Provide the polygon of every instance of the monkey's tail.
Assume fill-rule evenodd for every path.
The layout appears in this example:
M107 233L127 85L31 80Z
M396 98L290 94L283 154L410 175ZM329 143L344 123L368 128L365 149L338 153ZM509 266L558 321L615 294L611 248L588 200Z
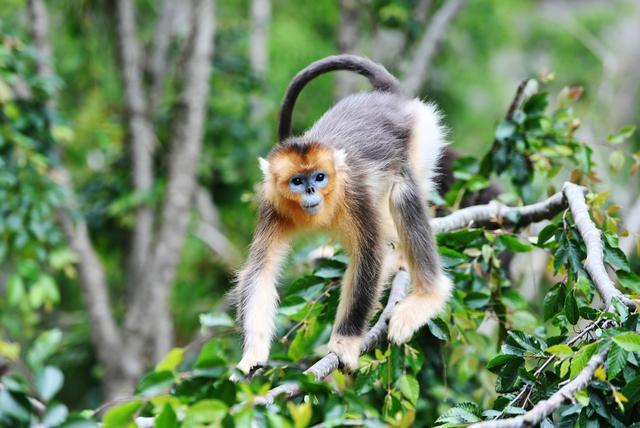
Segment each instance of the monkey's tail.
M381 65L363 57L345 54L326 57L314 62L298 72L289 85L285 93L281 107L280 113L279 130L279 141L282 142L290 136L293 110L297 97L308 82L321 75L329 72L342 70L355 72L367 78L370 82L375 90L385 92L391 92L396 93L400 92L400 85L397 79L392 75Z

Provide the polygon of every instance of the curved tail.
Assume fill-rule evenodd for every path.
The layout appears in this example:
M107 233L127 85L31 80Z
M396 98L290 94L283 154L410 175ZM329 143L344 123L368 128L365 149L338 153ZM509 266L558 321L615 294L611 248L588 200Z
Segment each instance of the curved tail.
M287 89L281 106L279 126L279 141L282 142L291 135L292 114L296 99L306 84L318 76L329 72L341 70L351 71L359 74L367 78L370 82L375 90L385 92L392 92L396 93L400 92L400 85L397 79L392 75L381 65L366 58L347 54L330 56L314 62L303 69L292 80Z

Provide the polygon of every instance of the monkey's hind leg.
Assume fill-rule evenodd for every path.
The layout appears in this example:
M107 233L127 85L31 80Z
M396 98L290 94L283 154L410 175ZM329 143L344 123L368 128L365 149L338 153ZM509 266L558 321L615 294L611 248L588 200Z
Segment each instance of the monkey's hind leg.
M395 184L391 194L391 201L390 208L398 231L400 242L400 248L406 259L409 269L412 282L412 290L409 296L397 305L390 320L388 336L390 341L397 344L403 343L409 340L417 330L442 311L451 293L452 285L451 281L442 270L439 256L426 212L415 182L408 170L403 176L403 181Z
M351 371L357 368L362 345L364 332L373 308L379 298L385 253L386 249L382 242L377 221L364 214L355 219L348 242L351 260L343 279L339 304L337 309L336 318L328 348L337 355L344 366ZM365 201L360 201L360 213L371 212L369 205L365 205ZM368 228L364 223L369 220Z

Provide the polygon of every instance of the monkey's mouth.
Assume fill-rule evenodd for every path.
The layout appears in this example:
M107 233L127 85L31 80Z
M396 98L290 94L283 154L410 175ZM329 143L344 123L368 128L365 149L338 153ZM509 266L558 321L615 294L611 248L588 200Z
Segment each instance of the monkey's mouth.
M322 204L322 200L312 204L303 204L302 207L305 211L306 213L311 214L317 214L320 210Z

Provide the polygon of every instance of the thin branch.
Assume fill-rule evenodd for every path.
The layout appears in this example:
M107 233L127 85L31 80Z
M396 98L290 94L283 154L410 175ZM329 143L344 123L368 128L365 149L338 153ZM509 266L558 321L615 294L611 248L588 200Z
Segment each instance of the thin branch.
M512 120L514 115L516 111L519 107L522 102L525 93L525 89L530 79L525 79L521 81L516 90L516 92L509 107L505 117L509 120Z
M539 402L529 411L522 415L516 417L500 420L482 422L470 425L470 428L514 428L535 426L565 403L574 401L576 393L588 386L597 368L604 363L608 350L593 356L585 367L576 377L561 388L547 399Z
M147 104L143 88L142 71L142 51L136 35L135 8L133 0L118 0L115 4L115 14L118 51L122 81L124 87L126 116L128 135L133 165L133 179L135 191L147 196L153 185L153 148L155 136L148 115ZM153 209L146 203L142 203L137 209L134 229L131 239L131 247L129 256L126 282L128 288L135 296L139 291L135 286L140 280L151 245L153 229Z
M408 95L417 95L424 84L427 78L432 61L438 48L445 36L448 28L464 5L466 0L448 0L434 15L428 28L420 41L413 54L413 58L404 75L406 76L402 83L403 88Z
M409 284L409 274L405 271L401 270L395 276L391 285L391 289L387 303L379 318L366 335L362 346L361 353L365 353L374 348L383 340L385 339L389 320L393 310L397 303L405 297L408 292ZM304 393L299 384L295 383L284 383L272 389L266 394L255 399L252 404L255 405L264 405L272 403L276 397L283 395L289 397L294 397ZM339 360L336 354L330 352L304 372L307 374L312 374L316 380L322 380L339 367Z
M196 192L195 196L197 209L200 219L199 223L195 232L195 236L208 246L216 255L221 261L231 269L236 269L239 265L241 260L240 253L233 243L227 237L222 231L218 216L217 208L205 188L199 188Z

